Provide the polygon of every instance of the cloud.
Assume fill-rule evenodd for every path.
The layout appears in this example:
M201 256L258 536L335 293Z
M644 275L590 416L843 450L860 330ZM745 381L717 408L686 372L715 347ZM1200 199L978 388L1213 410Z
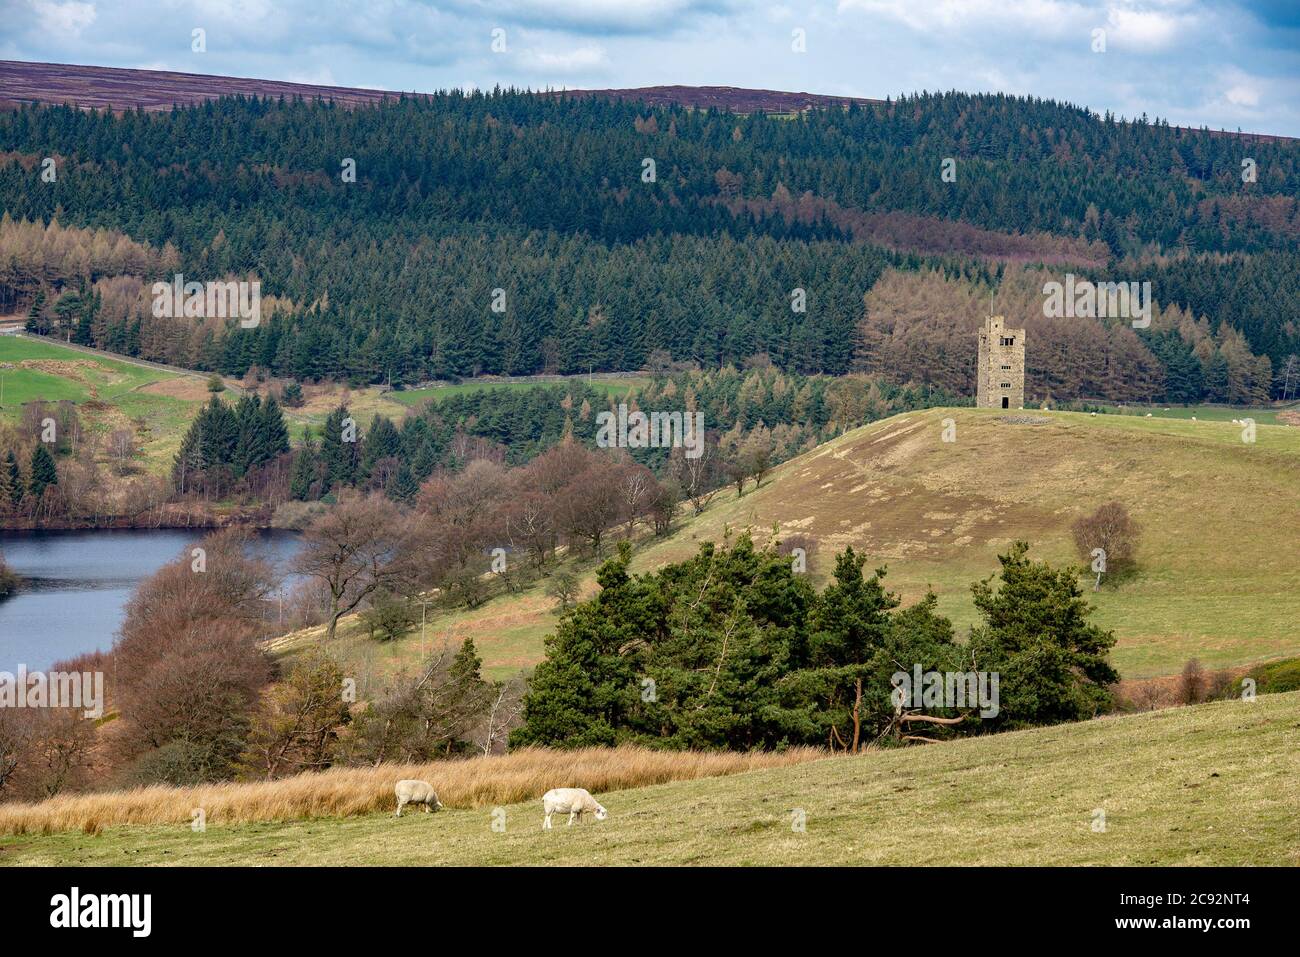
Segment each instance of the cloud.
M703 16L729 14L734 6L733 0L561 0L506 0L492 4L490 10L474 0L450 0L449 7L463 14L493 21L495 25L508 26L512 23L555 31L607 34L667 34L677 31Z
M1065 40L1091 37L1092 28L1106 26L1109 41L1133 50L1161 50L1198 25L1198 0L839 0L841 12L855 11L899 23L923 35L966 33L977 39L983 33L993 42L997 35L1020 38L1027 34L1041 38Z
M1183 13L1167 9L1141 9L1129 3L1112 3L1106 17L1108 41L1122 48L1153 51L1167 48L1176 40L1197 27L1199 19L1194 12Z
M896 21L919 33L974 31L982 29L1013 29L1021 33L1028 31L1038 35L1061 36L1082 31L1084 27L1098 19L1087 5L1067 0L839 0L840 12L855 11Z
M520 64L527 69L540 74L572 74L599 70L603 70L611 64L606 53L600 46L587 45L566 53L555 53L530 49L523 52Z
M1225 91L1224 97L1231 105L1242 107L1255 107L1259 105L1260 95L1258 89L1247 84L1236 84Z
M75 0L60 3L53 0L31 0L30 6L36 17L39 29L49 32L59 39L75 39L96 20L96 9L93 3L79 2Z
M1252 75L1240 69L1233 68L1219 71L1209 89L1210 95L1203 107L1207 112L1225 112L1231 116L1246 119L1255 115L1260 104L1275 96L1270 81Z

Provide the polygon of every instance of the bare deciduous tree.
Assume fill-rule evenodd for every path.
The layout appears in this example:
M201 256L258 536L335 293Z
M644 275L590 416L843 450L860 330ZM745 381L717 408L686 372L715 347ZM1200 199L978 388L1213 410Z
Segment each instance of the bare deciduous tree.
M674 449L671 456L675 476L683 494L692 504L694 515L702 513L719 489L720 471L716 441L710 442L706 436L699 456L687 457L683 449Z
M1131 572L1135 568L1139 528L1122 504L1115 500L1103 505L1092 514L1080 518L1071 526L1079 556L1091 567L1094 561L1093 550L1099 548L1104 551L1104 574L1112 576L1120 576Z
M517 676L509 681L498 683L481 725L474 733L476 745L485 756L503 750L509 733L518 723L523 711L526 688L526 682Z
M1179 677L1178 690L1178 700L1185 705L1198 704L1206 699L1209 681L1203 667L1198 659L1192 658L1186 662Z
M647 513L656 484L656 480L648 468L632 462L621 464L618 474L617 485L628 537L632 536L636 523Z
M108 453L115 462L119 473L124 474L129 470L131 463L137 455L134 431L128 428L115 430L110 434L108 442Z
M398 590L409 576L407 548L410 534L408 523L398 507L383 497L343 494L335 507L310 524L303 534L303 546L294 562L295 571L322 582L329 595L327 639L334 639L339 619L353 610L378 589Z

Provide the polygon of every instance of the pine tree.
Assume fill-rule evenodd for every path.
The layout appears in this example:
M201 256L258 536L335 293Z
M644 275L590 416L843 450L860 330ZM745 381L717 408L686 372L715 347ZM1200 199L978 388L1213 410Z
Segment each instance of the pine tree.
M238 421L232 409L213 394L206 409L206 418L202 431L203 440L202 445L206 468L229 466L234 463L239 437L239 428Z
M262 419L263 445L267 451L270 458L286 453L290 450L289 432L280 406L274 397L270 395L264 403L262 409Z
M290 478L290 494L293 499L301 501L308 501L312 496L312 487L317 477L317 456L315 448L309 438L298 450L294 458Z
M46 488L53 485L57 485L58 479L56 464L52 456L43 443L39 443L33 449L30 464L29 492L36 501L40 501Z
M1081 720L1102 712L1110 703L1109 687L1120 677L1106 658L1116 636L1087 621L1094 609L1083 599L1074 567L1055 568L1044 562L1032 562L1027 556L1029 545L1019 540L1000 558L1002 587L994 591L990 578L972 585L975 605L983 617L983 624L972 629L967 651L982 669L1001 674L1001 710L996 719L998 729Z
M234 412L237 428L237 442L232 464L237 475L243 475L251 468L267 460L261 414L262 410L260 397L254 394L245 394L237 403Z
M182 440L181 447L173 462L172 477L175 488L184 494L200 477L214 469L235 467L240 438L239 422L234 412L214 394L191 424Z
M360 475L367 478L372 472L375 465L380 459L399 456L401 452L401 440L397 429L387 417L380 415L375 417L365 438L361 456Z
M13 450L7 452L4 470L7 474L10 499L10 504L16 508L21 502L24 492L24 487L17 457Z
M198 481L204 468L201 444L202 434L201 420L202 412L187 430L173 463L172 474L173 485L179 494L184 494Z
M32 304L28 311L25 328L29 332L37 334L45 334L48 330L48 321L45 314L46 296L43 289L39 289L34 296Z
M356 427L346 406L339 406L328 415L323 430L320 455L326 471L327 491L340 486L349 486L355 483L359 466L358 444L356 440Z
M411 504L415 499L419 490L419 486L415 479L407 462L403 460L389 482L386 494L393 500L403 504Z
M9 468L2 462L0 462L0 514L7 512L10 508L14 501L14 497L13 480L11 476Z

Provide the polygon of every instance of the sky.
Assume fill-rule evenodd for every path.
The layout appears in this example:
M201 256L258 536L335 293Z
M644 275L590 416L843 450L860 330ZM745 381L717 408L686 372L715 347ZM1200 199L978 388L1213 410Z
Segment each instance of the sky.
M1174 124L1300 136L1300 0L829 0L825 2L714 0L444 0L0 0L0 58L155 69L421 92L455 87L602 88L675 84L721 85L879 98L928 89L1007 93L1057 99L1128 117L1161 117ZM195 30L203 30L203 51L196 50Z

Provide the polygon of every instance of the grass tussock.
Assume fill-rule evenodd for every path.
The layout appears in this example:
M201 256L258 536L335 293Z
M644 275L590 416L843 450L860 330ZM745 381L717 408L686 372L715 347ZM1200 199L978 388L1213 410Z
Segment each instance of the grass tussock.
M39 802L0 804L0 834L51 834L71 830L95 835L107 826L189 824L201 808L207 824L227 824L362 815L395 808L394 784L404 778L430 781L445 807L468 809L517 803L537 798L553 787L582 787L596 793L678 781L723 776L757 769L789 766L826 756L818 749L804 748L775 753L668 752L635 747L562 751L530 747L506 755L422 764L387 764L374 768L341 768L269 781L215 784L186 788L159 786L62 796Z

